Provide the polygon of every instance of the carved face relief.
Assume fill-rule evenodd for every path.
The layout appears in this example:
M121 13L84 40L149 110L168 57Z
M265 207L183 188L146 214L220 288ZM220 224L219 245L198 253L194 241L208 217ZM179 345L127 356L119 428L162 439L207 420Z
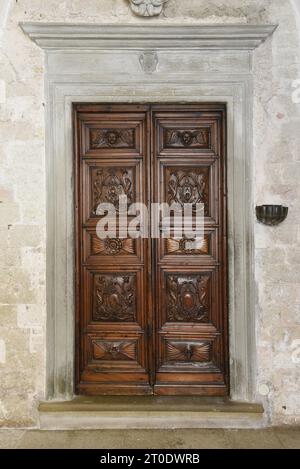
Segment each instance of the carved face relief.
M190 132L185 131L184 133L183 131L182 138L181 136L184 145L187 146L188 146L192 143L193 137L192 133Z
M151 17L160 15L163 11L164 5L168 0L129 0L130 2L131 8L134 13L139 16L146 17Z
M107 134L107 140L110 145L113 146L116 144L119 139L119 134L118 136L117 132L109 131Z
M204 127L193 130L164 129L164 143L167 148L184 148L199 149L210 148L211 132L209 128Z
M96 129L90 129L91 147L92 150L103 149L118 148L133 148L135 140L135 129L118 129L120 130L112 129Z

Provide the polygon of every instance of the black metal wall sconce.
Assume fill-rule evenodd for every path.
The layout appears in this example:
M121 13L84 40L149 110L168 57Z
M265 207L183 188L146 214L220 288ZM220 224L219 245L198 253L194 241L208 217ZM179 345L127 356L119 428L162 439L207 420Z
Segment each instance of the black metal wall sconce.
M288 207L285 207L281 205L263 205L261 206L256 206L256 214L258 221L264 224L271 226L275 226L279 224L285 220L288 214Z

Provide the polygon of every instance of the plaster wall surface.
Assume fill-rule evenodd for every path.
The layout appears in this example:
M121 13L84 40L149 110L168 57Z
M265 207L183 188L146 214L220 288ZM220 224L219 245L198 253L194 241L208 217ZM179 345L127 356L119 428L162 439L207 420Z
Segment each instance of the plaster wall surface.
M272 38L258 48L253 55L254 77L254 173L247 176L254 179L254 200L249 201L249 210L254 211L255 204L274 203L289 205L289 218L280 227L270 228L255 223L255 268L256 294L255 303L257 354L257 401L263 402L272 424L300 424L300 138L300 63L299 0L215 0L208 2L204 0L169 0L163 16L153 19L136 18L132 13L126 0L47 0L25 0L11 1L1 0L0 11L0 292L0 425L14 427L37 426L37 402L45 397L46 304L45 277L46 268L45 145L44 53L19 29L19 22L28 21L84 23L134 23L149 22L162 24L243 23L253 24L278 23L279 27Z

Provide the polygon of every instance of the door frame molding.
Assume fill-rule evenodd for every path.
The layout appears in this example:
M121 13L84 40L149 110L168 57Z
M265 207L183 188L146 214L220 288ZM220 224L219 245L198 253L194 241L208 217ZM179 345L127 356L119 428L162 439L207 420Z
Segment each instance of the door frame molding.
M273 33L275 26L224 25L196 26L146 26L121 26L36 24L26 23L21 25L24 32L45 50L46 128L47 224L47 327L46 362L46 399L71 400L74 394L74 341L75 337L74 274L74 194L72 104L77 102L148 103L199 103L208 102L227 103L228 252L230 375L231 399L251 402L255 400L256 381L254 264L253 255L254 200L252 192L253 167L252 160L253 143L252 124L253 96L251 51Z

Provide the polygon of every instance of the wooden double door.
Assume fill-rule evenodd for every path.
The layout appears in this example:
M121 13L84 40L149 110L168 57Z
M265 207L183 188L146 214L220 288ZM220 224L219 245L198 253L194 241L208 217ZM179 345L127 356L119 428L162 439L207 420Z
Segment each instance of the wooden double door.
M226 109L220 104L174 105L103 105L80 104L74 106L76 197L76 386L77 394L98 395L196 395L219 396L228 395L228 348L226 222L225 127ZM176 238L141 239L124 236L104 239L97 237L96 227L100 217L96 211L100 203L111 203L118 213L119 195L126 195L129 205L140 201L149 207L154 202L204 204L205 220L204 235L201 241L186 237Z

